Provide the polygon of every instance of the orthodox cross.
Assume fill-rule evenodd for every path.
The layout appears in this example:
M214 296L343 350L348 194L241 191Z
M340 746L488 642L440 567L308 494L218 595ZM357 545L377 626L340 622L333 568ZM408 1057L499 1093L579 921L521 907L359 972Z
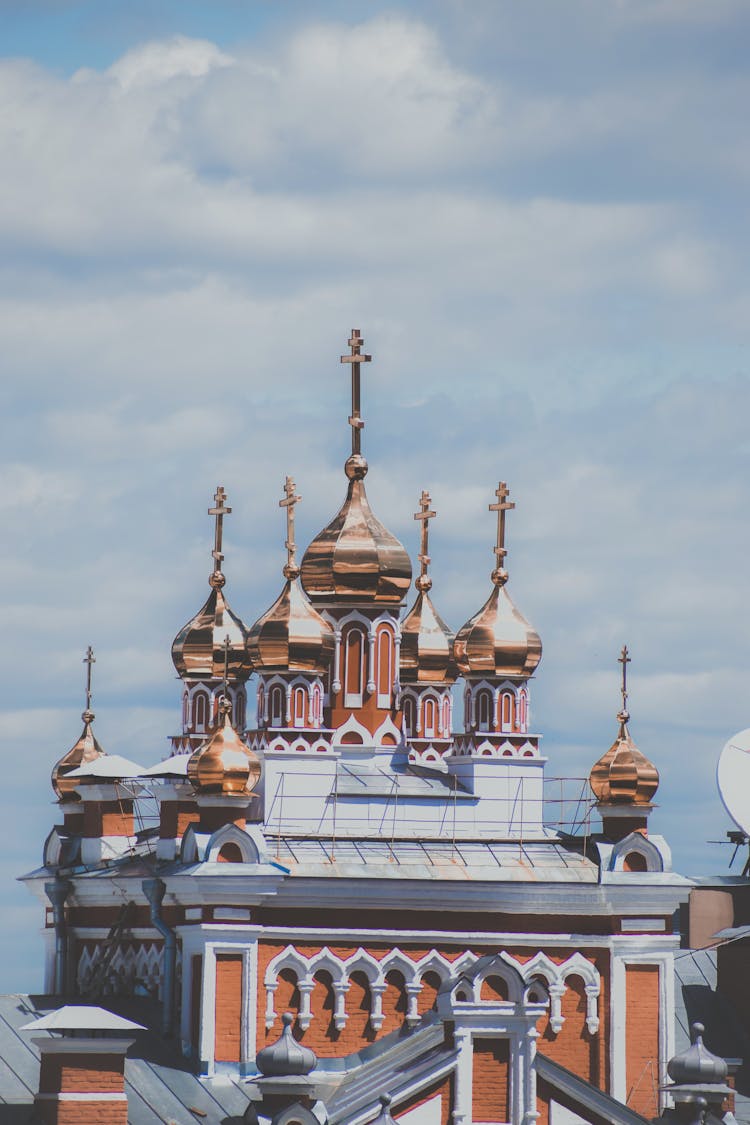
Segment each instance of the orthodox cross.
M360 412L360 363L371 363L371 355L362 353L361 348L364 342L358 328L354 328L348 341L352 354L341 356L341 363L350 363L352 367L352 413L348 420L352 430L352 454L361 454L361 436L360 432L364 425Z
M631 662L627 646L624 645L618 658L618 662L622 664L622 684L621 688L622 702L622 708L623 712L627 712L627 701L628 697L627 684L627 664Z
M287 577L291 577L293 572L297 574L295 533L294 528L294 510L296 506L303 498L296 493L295 483L292 477L286 476L284 488L285 497L279 501L279 506L287 509L287 535L285 546L288 555L285 573Z
M496 555L498 568L502 567L507 551L505 547L505 512L515 508L515 503L508 501L509 492L506 482L501 481L495 494L498 499L497 503L489 505L489 511L496 511L498 515L497 542L494 551Z
M224 556L222 552L223 522L224 516L232 512L232 508L224 504L227 497L223 486L218 486L214 497L215 507L208 509L208 514L216 517L215 532L215 544L212 554L214 561L214 573L219 573Z
M87 664L86 685L86 710L90 712L91 708L92 691L91 687L92 679L92 665L96 662L92 648L89 644L86 655L83 659L83 663Z
M436 516L436 511L430 510L431 498L427 491L423 489L420 499L420 511L414 514L414 519L421 522L420 551L418 558L421 565L421 574L423 578L426 575L429 564L431 560L428 553L428 540L429 534L428 521Z

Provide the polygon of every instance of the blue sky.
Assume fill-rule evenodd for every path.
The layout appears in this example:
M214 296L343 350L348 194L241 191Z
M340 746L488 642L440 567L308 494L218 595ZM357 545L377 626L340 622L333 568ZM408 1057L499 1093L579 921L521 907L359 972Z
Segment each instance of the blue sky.
M168 653L172 636L204 599L212 540L206 509L219 482L235 508L226 530L228 594L248 625L270 604L281 582L284 531L276 504L286 472L294 475L304 499L296 517L300 541L307 542L334 513L343 494L349 389L338 359L352 324L360 326L373 356L363 391L369 494L377 513L416 555L415 512L420 489L429 487L439 516L432 528L434 598L443 616L457 629L487 597L494 527L486 508L499 478L508 479L518 509L509 518L510 591L545 641L532 701L552 775L583 775L614 738L620 646L632 648L632 734L663 776L651 827L668 836L680 871L725 871L729 852L713 844L729 827L713 786L716 757L727 736L748 725L748 324L748 7L739 0L530 0L435 0L419 3L0 3L0 238L0 405L4 422L0 474L5 550L0 558L4 696L0 740L6 782L0 899L6 914L0 988L40 985L39 910L13 878L36 865L54 815L48 772L79 735L85 647L94 644L96 731L106 750L151 763L179 722L179 693Z

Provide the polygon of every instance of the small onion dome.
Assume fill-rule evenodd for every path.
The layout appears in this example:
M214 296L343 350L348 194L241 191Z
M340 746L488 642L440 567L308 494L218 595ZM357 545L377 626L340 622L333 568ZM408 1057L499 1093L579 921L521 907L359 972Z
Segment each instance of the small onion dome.
M228 635L230 643L228 655L227 676L230 681L244 682L250 674L252 668L246 649L247 631L245 625L231 610L223 594L224 574L216 570L209 579L212 588L208 599L195 617L184 626L176 636L172 646L172 659L179 676L186 680L214 680L223 678L225 670L225 640Z
M187 777L197 790L204 793L241 795L252 793L260 778L261 768L259 757L241 740L230 721L231 706L225 698L221 704L222 718L216 732L192 754L187 766Z
M281 671L302 672L323 674L328 670L335 644L332 627L314 608L301 586L297 567L286 567L287 581L280 595L271 607L251 628L247 642L249 660L259 672Z
M393 1098L388 1094L383 1094L380 1096L381 1112L377 1118L373 1121L372 1125L397 1125L396 1120L391 1116L390 1108Z
M428 593L430 581L428 576L417 578L418 594L416 601L403 622L400 660L401 678L403 683L454 683L457 673L453 658L453 639L454 635L436 611Z
M703 1044L704 1025L695 1022L691 1027L691 1047L681 1054L676 1056L669 1061L667 1068L668 1074L674 1083L680 1085L705 1085L722 1084L727 1080L728 1066L725 1060L711 1053Z
M507 573L498 567L492 574L494 589L484 606L457 633L454 644L455 660L461 675L500 678L510 677L525 678L531 676L539 663L542 653L542 644L539 635L517 609L510 598L505 587Z
M79 779L66 778L70 772L105 755L104 751L93 734L92 725L95 716L93 712L87 709L82 714L84 725L82 733L75 745L58 762L53 769L51 777L51 782L53 789L59 798L76 800L80 799L75 787L81 783Z
M314 1069L317 1063L317 1056L310 1048L303 1046L294 1039L292 1032L294 1017L292 1013L287 1012L282 1015L283 1030L280 1038L274 1043L260 1050L256 1057L256 1064L261 1074L267 1077L305 1076Z
M371 510L364 487L367 463L362 454L352 454L346 462L345 470L350 482L345 502L330 524L319 533L308 547L302 560L301 575L304 589L313 601L346 600L372 601L378 604L400 604L407 593L412 575L410 559L403 545L380 523Z
M606 804L617 804L621 803L648 806L658 787L659 775L655 766L637 749L629 733L627 725L629 714L625 709L618 714L620 729L615 742L593 767L590 774L590 785L599 803Z

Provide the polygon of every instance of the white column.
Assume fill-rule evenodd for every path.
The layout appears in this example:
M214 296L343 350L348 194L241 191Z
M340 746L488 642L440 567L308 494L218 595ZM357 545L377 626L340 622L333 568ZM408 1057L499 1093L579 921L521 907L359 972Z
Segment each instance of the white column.
M367 691L372 694L375 690L375 631L371 630L368 634L369 646L368 670Z
M209 1076L213 1076L215 1069L215 1017L217 961L214 947L206 943L203 954L201 1001L201 1013L198 1052L200 1062L206 1065L205 1073Z
M341 648L341 631L337 629L335 633L334 662L333 679L331 687L332 692L337 693L341 692L340 670Z
M397 702L401 690L400 673L400 659L401 637L400 632L397 632L394 640L394 658L395 662L394 677L394 682L393 686Z
M311 997L314 987L314 980L311 978L298 981L298 988L300 996L300 1006L298 1016L298 1024L302 1031L306 1031L309 1027L312 1019L311 1006Z
M455 1074L453 1125L472 1125L472 1085L473 1051L471 1035L468 1029L454 1032L454 1037L458 1050L458 1056Z

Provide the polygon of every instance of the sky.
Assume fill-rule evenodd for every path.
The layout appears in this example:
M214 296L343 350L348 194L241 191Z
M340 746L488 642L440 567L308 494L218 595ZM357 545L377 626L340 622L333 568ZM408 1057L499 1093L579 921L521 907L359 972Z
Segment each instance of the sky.
M179 725L179 686L169 657L172 637L206 597L213 529L206 512L218 483L234 509L224 528L228 600L250 626L282 586L284 518L277 505L286 473L298 484L297 532L303 546L331 518L345 495L350 376L338 360L352 326L359 326L374 360L363 372L364 443L372 508L416 557L419 491L429 488L438 517L430 527L434 604L456 630L490 594L496 482L507 479L516 508L508 517L508 591L544 639L544 656L532 688L533 726L543 734L548 776L583 777L616 736L620 646L630 646L631 734L662 775L650 829L667 837L679 872L727 872L732 849L717 844L732 826L715 791L715 764L725 740L750 724L747 568L750 539L748 192L749 7L741 0L404 0L400 3L197 0L0 0L0 418L2 682L3 852L0 862L0 989L41 987L41 910L15 878L37 866L55 814L48 774L80 734L86 645L93 644L96 733L105 749L151 765Z

